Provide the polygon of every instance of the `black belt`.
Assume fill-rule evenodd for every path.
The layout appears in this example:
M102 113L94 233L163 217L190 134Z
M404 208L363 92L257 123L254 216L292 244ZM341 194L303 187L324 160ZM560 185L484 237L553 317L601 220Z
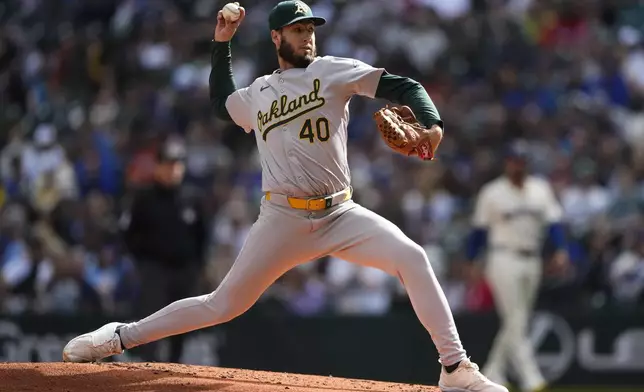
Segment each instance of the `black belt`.
M495 246L497 247L493 247L493 250L503 251L507 252L511 252L523 257L530 258L534 258L539 257L539 252L534 250L522 249L513 248L509 247L501 246Z

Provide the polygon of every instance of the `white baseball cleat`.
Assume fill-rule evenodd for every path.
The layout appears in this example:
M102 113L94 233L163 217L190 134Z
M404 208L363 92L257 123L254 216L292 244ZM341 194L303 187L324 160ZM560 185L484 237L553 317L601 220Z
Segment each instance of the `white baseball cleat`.
M458 368L451 373L448 373L443 366L439 382L439 387L442 392L508 392L507 388L491 381L479 371L479 367L468 359L464 359L459 365Z
M117 328L126 324L114 322L107 324L100 328L92 332L81 335L71 340L63 349L63 361L80 363L97 361L104 358L122 353L121 341L119 336L116 332Z

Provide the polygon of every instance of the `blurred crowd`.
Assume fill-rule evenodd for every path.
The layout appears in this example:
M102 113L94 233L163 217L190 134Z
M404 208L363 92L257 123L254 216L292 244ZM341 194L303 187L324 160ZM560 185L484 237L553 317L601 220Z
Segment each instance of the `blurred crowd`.
M569 306L574 309L641 306L644 302L644 55L644 3L635 1L603 0L321 0L307 2L330 22L317 31L319 54L353 57L422 82L445 120L446 136L437 161L426 164L392 154L381 141L370 115L384 103L356 97L352 100L349 130L349 157L356 200L396 223L425 248L455 313L492 310L492 295L477 270L466 266L462 252L474 198L483 183L501 174L500 150L508 140L519 138L529 141L532 171L550 179L563 206L573 267L569 276L544 280L541 306ZM226 1L198 0L6 0L0 3L0 208L0 310L4 312L128 312L130 301L138 295L137 264L121 240L121 217L132 191L150 185L157 146L168 138L181 138L187 146L185 189L201 196L211 231L201 290L214 290L234 260L256 215L262 193L255 141L233 125L214 119L209 106L210 48L216 13ZM382 314L409 303L396 278L330 257L299 267L285 275L263 297L276 300L286 310L303 316L331 312L346 314ZM248 85L254 78L278 67L265 18L274 1L246 0L247 17L233 41L233 68L238 87Z

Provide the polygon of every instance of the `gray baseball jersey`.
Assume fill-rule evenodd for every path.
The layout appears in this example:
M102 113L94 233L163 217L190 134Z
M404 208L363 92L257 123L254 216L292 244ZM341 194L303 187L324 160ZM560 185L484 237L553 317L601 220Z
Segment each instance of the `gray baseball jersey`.
M296 68L272 73L258 78L248 87L237 90L227 98L226 107L233 121L247 132L255 131L262 168L263 190L298 197L332 194L350 186L350 173L347 160L347 127L349 120L348 104L352 95L361 95L373 98L384 69L373 67L358 60L329 56L317 57L307 69Z

